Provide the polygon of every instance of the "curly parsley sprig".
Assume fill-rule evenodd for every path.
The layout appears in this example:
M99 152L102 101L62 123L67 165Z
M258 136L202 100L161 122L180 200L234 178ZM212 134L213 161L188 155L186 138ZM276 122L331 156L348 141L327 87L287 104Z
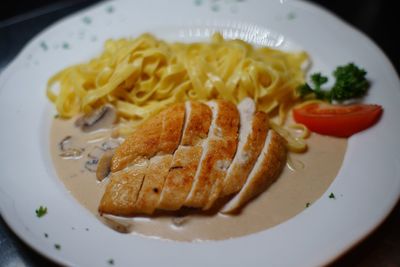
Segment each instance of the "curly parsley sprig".
M328 82L328 77L324 76L320 73L315 73L311 75L311 80L312 86L307 83L299 87L298 91L302 98L314 98L331 102L336 101L341 102L347 100L364 96L367 93L370 83L365 77L367 73L364 69L360 68L353 63L349 63L349 64L337 67L333 73L335 80L333 87L329 89L323 89L322 86Z

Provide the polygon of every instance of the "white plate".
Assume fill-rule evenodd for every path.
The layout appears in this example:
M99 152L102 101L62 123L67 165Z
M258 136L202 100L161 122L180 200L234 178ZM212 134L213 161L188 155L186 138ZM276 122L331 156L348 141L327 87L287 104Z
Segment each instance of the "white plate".
M328 12L305 2L290 1L190 0L172 1L139 1L106 2L76 14L55 24L34 38L2 74L0 80L0 103L1 145L0 155L1 169L0 200L1 214L10 227L27 243L44 255L62 264L78 266L109 266L108 260L113 258L115 266L154 266L166 263L170 266L312 266L327 263L355 244L375 228L388 214L400 195L400 144L398 136L400 131L399 80L390 62L376 45L363 35ZM338 65L353 61L365 68L373 85L365 102L383 104L385 111L380 122L374 127L351 138L340 173L328 190L316 203L294 218L268 230L247 236L218 242L184 243L158 240L132 235L120 234L104 226L72 198L55 174L49 154L49 127L54 110L45 96L45 83L53 73L68 65L89 59L100 52L103 42L108 38L135 36L148 30L163 38L188 41L207 37L213 30L222 30L227 37L240 37L252 42L287 49L302 48L309 52L314 62L314 69L329 72ZM42 218L36 218L35 210L40 205L47 205L49 212ZM328 192L334 192L338 197L334 202L328 198ZM55 249L54 244L61 244L61 250Z

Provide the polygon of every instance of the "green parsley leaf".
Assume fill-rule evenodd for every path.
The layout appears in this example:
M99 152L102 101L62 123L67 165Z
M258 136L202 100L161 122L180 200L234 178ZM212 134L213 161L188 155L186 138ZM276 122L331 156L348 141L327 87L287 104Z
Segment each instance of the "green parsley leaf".
M41 217L42 217L47 214L47 207L40 206L39 208L35 210L36 214L36 216L40 218Z
M349 64L337 67L333 73L335 79L335 83L332 88L323 90L322 85L328 82L328 78L320 73L315 73L311 75L311 84L305 83L298 88L299 95L303 98L314 98L331 102L334 100L340 102L354 98L362 97L366 94L369 87L369 83L365 76L367 73L364 69L360 68L353 63L349 63Z
M334 194L334 193L331 192L331 195L330 193L329 198L334 199L336 198Z
M55 249L60 250L61 249L61 245L59 244L54 244Z
M108 262L108 264L113 265L114 265L114 260L113 259L109 259Z
M311 204L312 203L308 202L306 204L306 208L308 208Z

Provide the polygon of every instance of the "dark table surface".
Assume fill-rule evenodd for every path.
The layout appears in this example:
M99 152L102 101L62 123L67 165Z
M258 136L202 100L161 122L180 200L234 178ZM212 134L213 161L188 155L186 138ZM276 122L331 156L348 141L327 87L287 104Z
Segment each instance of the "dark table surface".
M0 71L9 63L30 39L47 26L65 16L99 1L95 0L60 0L56 1L44 0L30 1L26 0L8 4L0 10ZM398 34L399 34L397 16L396 1L365 0L361 1L342 1L316 0L315 2L334 12L340 17L364 32L380 46L391 60L399 74L400 68L400 50ZM359 266L400 267L400 202L386 219L372 234L334 262L331 266ZM55 266L50 261L44 258L22 242L10 229L0 216L0 266Z

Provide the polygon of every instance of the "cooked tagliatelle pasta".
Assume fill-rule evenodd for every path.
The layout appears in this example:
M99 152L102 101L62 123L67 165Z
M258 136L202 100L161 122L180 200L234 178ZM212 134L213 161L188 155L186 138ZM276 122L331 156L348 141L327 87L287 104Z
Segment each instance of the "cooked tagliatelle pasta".
M54 102L60 117L69 118L81 112L86 113L106 103L110 103L116 107L120 120L120 133L127 133L133 127L169 104L184 101L188 99L204 101L217 98L221 98L237 103L248 96L254 99L260 109L271 115L277 114L278 121L272 125L275 129L281 127L280 131L287 139L291 150L299 151L304 150L306 146L301 137L295 137L282 128L287 112L299 98L296 88L305 81L301 65L309 58L305 52L291 53L265 47L256 48L241 40L225 40L220 34L215 33L211 42L197 43L170 43L160 40L149 34L145 34L133 39L108 40L101 55L85 63L69 67L51 77L47 86L47 97Z

